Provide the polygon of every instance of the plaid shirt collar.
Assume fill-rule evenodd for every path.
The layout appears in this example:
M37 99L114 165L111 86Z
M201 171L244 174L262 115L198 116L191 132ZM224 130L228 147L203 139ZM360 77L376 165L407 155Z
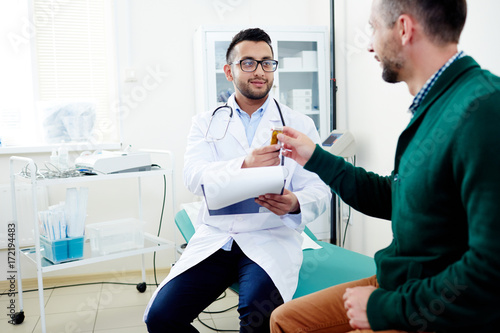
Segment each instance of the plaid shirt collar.
M428 93L434 84L440 76L454 61L459 59L465 56L464 51L458 52L451 58L434 74L428 80L414 98L412 103L410 107L409 106L409 111L414 115L416 111L425 97L426 97Z

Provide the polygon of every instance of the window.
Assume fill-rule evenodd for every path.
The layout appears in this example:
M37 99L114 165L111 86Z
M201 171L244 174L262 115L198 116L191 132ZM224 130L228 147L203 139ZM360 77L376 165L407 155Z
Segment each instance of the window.
M119 143L118 115L114 106L117 99L116 86L115 53L113 43L111 0L28 0L26 4L21 1L16 2L17 12L13 15L11 1L7 11L2 11L2 19L7 19L8 53L1 63L2 69L6 69L12 82L5 80L1 84L10 88L13 92L6 101L0 101L0 135L4 146L8 145L35 146L41 144L58 144L64 142L83 142L95 145L106 143Z

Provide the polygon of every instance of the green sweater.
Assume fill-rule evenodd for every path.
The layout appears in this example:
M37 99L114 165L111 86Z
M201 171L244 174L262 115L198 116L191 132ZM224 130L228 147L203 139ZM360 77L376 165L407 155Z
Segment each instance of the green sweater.
M465 57L454 62L437 80L406 129L400 135L396 152L394 172L387 177L368 172L326 152L318 145L305 168L316 173L348 204L364 214L392 220L393 240L388 247L376 253L377 277L380 286L369 298L367 309L368 318L373 330L393 329L447 332L487 332L500 330L500 149L499 145L500 127L500 79L483 69L470 57Z

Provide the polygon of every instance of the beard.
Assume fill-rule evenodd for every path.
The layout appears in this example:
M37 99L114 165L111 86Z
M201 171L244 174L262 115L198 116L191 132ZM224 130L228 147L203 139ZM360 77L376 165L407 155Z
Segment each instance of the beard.
M382 75L383 80L389 83L396 83L401 81L400 77L400 71L404 65L404 59L401 57L399 48L397 46L397 41L392 40L384 43L384 50L385 56L380 56L380 60L383 68Z
M273 81L266 80L265 83L265 89L261 90L258 90L252 89L251 85L250 80L246 82L241 82L237 80L236 79L235 84L235 85L239 92L245 97L249 99L256 100L262 99L263 98L267 96L272 87Z
M403 66L402 61L394 60L384 59L382 63L383 70L382 72L382 76L383 80L389 83L396 83L401 81L399 77L399 71Z

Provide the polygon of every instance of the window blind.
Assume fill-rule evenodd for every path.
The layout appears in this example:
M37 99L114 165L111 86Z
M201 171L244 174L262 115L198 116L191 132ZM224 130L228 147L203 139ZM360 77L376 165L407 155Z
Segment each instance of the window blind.
M93 135L89 140L94 144L119 141L118 136L118 115L111 109L113 96L114 76L112 57L114 53L110 39L110 17L105 0L34 0L33 14L36 27L35 44L36 49L37 83L37 96L40 103L75 102L89 102L95 105L95 121Z

